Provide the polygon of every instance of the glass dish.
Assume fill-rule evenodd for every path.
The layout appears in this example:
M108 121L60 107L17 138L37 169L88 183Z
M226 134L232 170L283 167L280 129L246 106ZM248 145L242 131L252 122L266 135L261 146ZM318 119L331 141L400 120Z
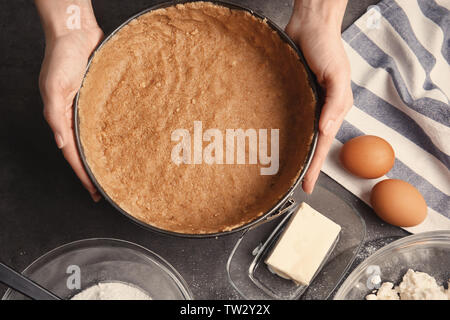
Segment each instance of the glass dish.
M360 264L349 276L342 285L334 297L335 300L361 300L372 291L370 281L376 271L384 282L388 281L398 285L406 271L411 268L415 271L425 272L436 278L438 284L446 284L450 277L450 231L434 231L408 236L393 242L377 251Z
M259 225L253 227L244 232L238 240L228 259L227 268L228 277L231 284L244 299L276 299L285 300L300 299L327 299L334 290L354 260L364 240L366 231L364 222L360 215L347 203L330 191L318 185L311 196L300 192L288 205L285 209L285 213ZM342 228L334 247L328 254L312 281L309 287L296 285L293 281L281 278L270 271L264 261L279 236L283 231L290 217L297 207L303 201L341 226Z
M39 258L23 271L23 274L64 299L69 299L76 294L85 289L100 282L124 282L144 290L152 299L164 300L173 299L192 299L192 295L185 282L176 270L166 261L156 254L145 248L127 241L112 239L102 239L98 238L77 241L58 247ZM78 266L80 273L80 289L72 289L68 284L69 278ZM9 289L4 295L3 300L17 300L28 299L19 293Z

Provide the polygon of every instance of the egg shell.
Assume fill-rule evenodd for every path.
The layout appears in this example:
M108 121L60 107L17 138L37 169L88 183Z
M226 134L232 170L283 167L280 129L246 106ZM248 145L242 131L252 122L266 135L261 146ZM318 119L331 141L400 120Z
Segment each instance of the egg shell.
M395 154L391 145L385 140L379 137L370 135L364 135L351 139L345 143L340 152L340 160L343 166L351 173L357 176L368 179L378 178L384 175L393 167L395 160Z
M404 181L396 179L387 179L376 184L372 189L370 201L373 208L376 213L381 219L390 224L401 227L410 227L415 226L423 222L427 215L427 205L421 193L412 185Z

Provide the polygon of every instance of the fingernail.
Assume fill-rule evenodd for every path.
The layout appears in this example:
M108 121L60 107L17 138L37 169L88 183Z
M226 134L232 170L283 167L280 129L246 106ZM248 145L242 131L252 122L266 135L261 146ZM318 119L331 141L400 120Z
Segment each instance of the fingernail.
M94 202L99 202L101 200L101 196L98 192L97 190L96 192L92 193L91 196Z
M334 125L334 120L328 120L328 121L323 131L324 134L327 135L331 134L332 129Z
M310 180L308 176L304 177L304 178L302 182L302 187L303 191L307 194L311 194L311 192L308 187L309 181Z
M55 140L58 148L61 149L64 147L64 141L61 135L59 134L55 134Z
M307 188L307 183L304 182L306 181L303 181L302 188L305 193L309 195L310 193L311 195L311 190L309 190L308 186Z

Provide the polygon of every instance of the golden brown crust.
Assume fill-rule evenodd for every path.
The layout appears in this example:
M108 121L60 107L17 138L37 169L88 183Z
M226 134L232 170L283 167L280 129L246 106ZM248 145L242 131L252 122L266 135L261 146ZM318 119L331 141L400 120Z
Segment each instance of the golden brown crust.
M191 234L212 233L232 229L253 220L273 207L289 189L303 167L313 134L315 100L304 69L295 52L264 22L243 11L233 10L212 4L197 2L153 11L138 17L118 32L95 54L78 99L81 142L89 166L97 181L116 204L139 220L165 230ZM260 175L260 165L176 165L171 160L171 151L175 143L171 139L171 131L182 128L192 131L194 121L202 121L204 130L211 128L225 129L280 128L280 169L275 176Z

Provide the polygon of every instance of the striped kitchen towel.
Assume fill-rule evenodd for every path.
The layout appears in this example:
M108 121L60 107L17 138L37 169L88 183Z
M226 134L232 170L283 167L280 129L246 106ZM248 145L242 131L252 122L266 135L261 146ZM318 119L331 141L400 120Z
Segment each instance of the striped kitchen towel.
M369 203L370 191L374 184L386 178L397 178L411 183L422 193L428 205L428 218L420 225L406 230L415 233L433 230L450 229L450 107L449 103L450 91L450 0L383 0L378 5L370 7L366 13L342 34L344 45L350 61L352 70L352 88L354 96L354 105L346 118L334 142L329 156L324 166L323 171L365 202ZM381 179L367 180L357 178L344 171L339 163L338 155L341 145L353 137L368 134L380 136L390 142L397 154L394 168Z

